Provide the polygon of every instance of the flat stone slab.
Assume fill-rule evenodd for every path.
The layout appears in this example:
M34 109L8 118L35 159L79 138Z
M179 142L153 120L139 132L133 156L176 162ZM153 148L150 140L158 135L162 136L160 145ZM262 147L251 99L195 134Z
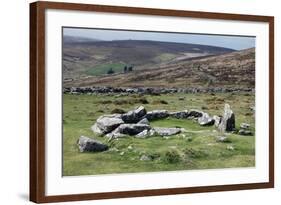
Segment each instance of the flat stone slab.
M180 128L168 128L158 127L154 127L156 128L152 128L155 130L156 134L160 135L161 136L168 136L175 135L181 133L182 129Z
M111 133L118 133L128 135L136 135L140 133L145 130L149 130L152 128L148 125L144 124L122 124Z
M100 134L105 134L110 132L119 126L119 125L124 123L125 122L121 119L121 115L115 114L117 115L104 115L98 118L96 122L92 127L93 132Z

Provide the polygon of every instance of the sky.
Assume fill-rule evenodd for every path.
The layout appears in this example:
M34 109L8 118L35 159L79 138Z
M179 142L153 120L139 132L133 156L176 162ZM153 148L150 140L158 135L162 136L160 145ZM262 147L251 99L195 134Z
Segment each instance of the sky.
M150 32L136 31L114 30L97 29L81 28L63 28L63 35L72 36L91 38L107 41L118 40L149 40L169 42L189 43L207 45L229 48L237 50L240 50L255 47L255 37L243 36L236 36L214 35L198 34L180 33Z

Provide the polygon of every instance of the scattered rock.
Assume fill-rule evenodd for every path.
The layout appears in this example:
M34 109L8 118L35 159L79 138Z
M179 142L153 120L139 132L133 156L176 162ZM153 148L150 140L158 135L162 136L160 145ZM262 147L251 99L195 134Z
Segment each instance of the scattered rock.
M120 154L122 157L125 153L126 152L121 152Z
M178 99L181 101L185 100L185 97L179 97Z
M154 129L156 133L157 134L161 136L166 136L175 135L181 133L181 128L167 128L159 127L155 127Z
M238 133L239 135L250 136L254 134L250 131L250 130L240 129Z
M95 132L99 134L105 134L110 132L119 126L119 125L124 123L125 122L121 119L121 115L117 114L113 115L104 115L98 118L96 122L92 127L93 132Z
M122 120L126 123L136 123L140 121L146 114L146 109L142 106L138 107L137 109L133 110L130 111L126 113L121 115Z
M228 145L227 148L227 150L229 150L233 151L234 149L235 148L231 145Z
M150 161L153 159L151 157L146 155L142 155L140 158L141 161Z
M110 141L114 139L122 138L127 136L127 135L116 132L113 131L113 132L107 134L104 136L108 138L108 141Z
M186 110L183 111L173 112L171 112L170 111L169 116L175 118L180 119L184 119L188 118L189 114L190 113Z
M80 137L77 142L77 144L79 148L80 152L100 152L108 150L108 146L102 143L101 142L94 139L89 138L84 136L80 136Z
M210 117L208 113L203 113L203 114L199 119L198 117L198 121L199 125L204 126L209 126L214 125L215 121L212 117Z
M147 118L144 118L137 123L138 124L144 124L149 125L150 123Z
M115 147L113 147L109 149L109 151L114 152L118 152L120 150Z
M229 138L225 136L218 136L216 140L217 142L221 142L226 143L231 142Z
M161 119L165 118L169 116L169 114L167 110L156 110L148 112L147 111L146 118L149 120L154 120Z
M245 123L241 123L240 125L240 129L246 129L246 130L250 128L250 124Z

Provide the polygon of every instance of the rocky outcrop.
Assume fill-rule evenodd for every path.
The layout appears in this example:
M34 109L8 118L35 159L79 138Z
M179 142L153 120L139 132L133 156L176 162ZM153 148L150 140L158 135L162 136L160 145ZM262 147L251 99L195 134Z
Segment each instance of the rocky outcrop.
M208 113L203 113L203 114L202 116L198 118L198 121L199 125L204 126L209 126L214 125L215 121L212 117L210 117Z
M138 107L137 109L133 110L130 111L126 113L121 115L121 119L126 123L136 123L140 121L146 114L147 113L145 108L142 106Z
M89 138L84 136L80 136L80 137L77 142L77 144L79 148L80 152L100 152L108 150L108 146L96 140L92 139Z
M117 114L112 114L114 115L104 115L98 118L96 122L92 127L93 132L100 134L105 134L110 132L119 126L119 125L124 123L125 122L121 119L121 115Z

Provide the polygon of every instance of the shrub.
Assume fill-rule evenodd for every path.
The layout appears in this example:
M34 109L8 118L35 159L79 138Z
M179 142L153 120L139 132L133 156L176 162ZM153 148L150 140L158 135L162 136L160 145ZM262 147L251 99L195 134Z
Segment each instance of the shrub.
M164 156L163 157L163 161L167 163L176 163L180 161L181 159L180 155L174 150L170 151L165 152Z
M206 106L202 106L201 109L204 110L208 110L208 107Z
M114 68L110 68L107 72L107 74L114 74L116 72L112 69Z
M198 149L189 148L185 150L184 151L185 155L190 158L203 158L208 156L208 155L205 151Z
M104 104L109 104L114 103L110 100L103 100L99 103Z
M149 101L145 98L140 98L138 99L139 103L145 104L149 104Z
M153 101L153 104L168 104L168 102L164 100L157 100Z

